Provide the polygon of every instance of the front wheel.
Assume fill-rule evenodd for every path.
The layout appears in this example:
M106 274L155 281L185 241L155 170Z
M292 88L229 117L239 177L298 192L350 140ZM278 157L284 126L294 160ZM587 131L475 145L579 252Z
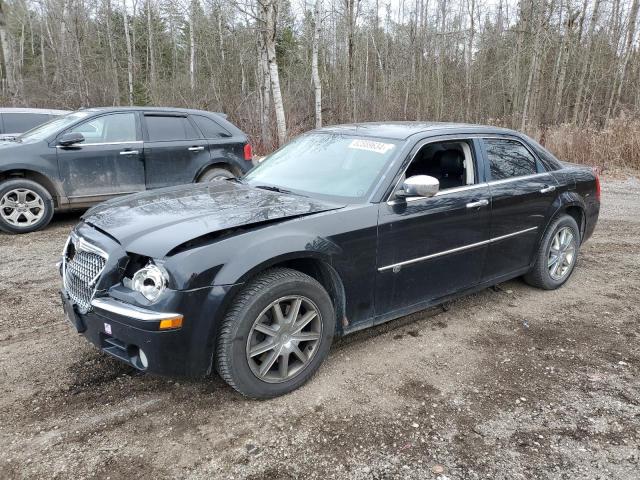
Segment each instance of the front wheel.
M524 276L525 281L529 284L536 287L549 290L558 288L566 282L572 273L576 263L581 240L579 227L573 217L565 214L555 219L545 234L538 250L535 264L531 271Z
M325 289L314 279L300 272L284 268L276 268L263 273L248 283L234 301L221 326L217 341L216 364L218 373L228 384L241 393L252 398L270 398L288 393L304 384L316 371L329 352L335 328L335 314L331 300Z
M39 184L30 180L18 178L0 182L0 230L13 234L26 233L41 229L49 223L53 215L54 210L53 199L47 190Z

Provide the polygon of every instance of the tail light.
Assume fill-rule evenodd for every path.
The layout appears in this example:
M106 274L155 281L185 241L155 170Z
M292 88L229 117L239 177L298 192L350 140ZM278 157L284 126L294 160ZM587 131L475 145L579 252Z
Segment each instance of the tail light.
M600 202L601 194L601 188L599 174L599 168L594 166L593 171L595 175L595 196L599 203Z
M244 160L248 161L252 161L253 157L252 152L252 148L250 144L248 142L244 147Z

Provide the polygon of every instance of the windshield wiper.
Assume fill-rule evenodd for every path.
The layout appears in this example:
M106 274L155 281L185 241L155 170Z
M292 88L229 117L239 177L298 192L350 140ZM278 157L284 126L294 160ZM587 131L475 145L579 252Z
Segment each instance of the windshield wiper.
M284 189L280 187L272 185L250 185L256 188L286 194L291 194L305 197L306 196L299 193L290 190Z

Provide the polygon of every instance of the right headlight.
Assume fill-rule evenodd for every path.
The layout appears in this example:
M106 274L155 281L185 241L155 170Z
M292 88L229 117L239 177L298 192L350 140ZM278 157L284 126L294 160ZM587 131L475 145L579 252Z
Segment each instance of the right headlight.
M133 275L130 286L134 290L139 292L148 300L153 302L161 296L168 284L168 277L164 269L151 263L139 270Z

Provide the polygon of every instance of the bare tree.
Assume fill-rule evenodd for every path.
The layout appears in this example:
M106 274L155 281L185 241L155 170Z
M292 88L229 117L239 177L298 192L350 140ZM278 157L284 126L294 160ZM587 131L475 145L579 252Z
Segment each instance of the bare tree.
M315 108L315 127L319 129L322 125L322 88L318 65L318 59L321 28L321 0L316 0L315 2L311 25L313 38L312 43L312 80L314 88Z
M127 59L127 68L128 90L128 99L129 105L133 105L134 101L134 96L133 72L134 66L132 44L131 39L129 33L129 22L127 10L126 0L123 0L123 13L124 31L126 43Z

